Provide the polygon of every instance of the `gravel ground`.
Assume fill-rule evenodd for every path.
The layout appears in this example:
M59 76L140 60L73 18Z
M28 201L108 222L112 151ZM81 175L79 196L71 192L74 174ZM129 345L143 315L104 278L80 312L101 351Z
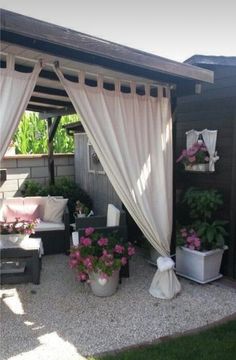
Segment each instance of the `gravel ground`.
M182 291L180 295L169 301L155 299L147 292L156 269L147 263L138 253L132 260L130 266L130 279L123 279L116 294L108 298L102 298L96 297L92 294L88 284L81 284L76 281L73 272L67 267L68 257L61 255L48 256L43 258L43 267L41 275L41 284L37 286L33 284L25 284L14 286L4 286L1 291L1 359L28 360L74 360L81 359L85 356L122 348L128 346L154 340L160 337L196 328L211 323L236 312L236 290L228 287L222 287L218 281L207 285L199 285L185 279L181 279Z

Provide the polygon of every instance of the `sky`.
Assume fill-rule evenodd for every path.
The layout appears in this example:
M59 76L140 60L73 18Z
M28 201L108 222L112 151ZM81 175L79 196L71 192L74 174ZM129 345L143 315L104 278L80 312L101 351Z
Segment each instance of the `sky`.
M167 58L181 62L196 54L211 55L236 56L236 37L235 0L229 0L126 0L42 0L38 1L32 0L0 0L0 7L18 13L59 25L134 48L149 52Z

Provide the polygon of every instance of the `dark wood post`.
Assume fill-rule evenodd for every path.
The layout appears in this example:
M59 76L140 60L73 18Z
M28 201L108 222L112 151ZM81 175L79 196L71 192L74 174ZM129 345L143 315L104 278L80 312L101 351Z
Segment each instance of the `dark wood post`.
M61 118L61 116L57 116L53 122L53 119L51 117L47 119L48 129L48 162L49 178L49 182L51 185L55 184L55 180L54 161L53 143L53 139L54 137Z
M176 165L175 160L176 162L176 125L177 117L176 113L177 109L177 97L176 92L175 90L171 90L171 103L172 123L172 127L173 147L173 210L172 217L173 215L172 230L172 235L170 248L170 252L171 254L175 254L176 248Z

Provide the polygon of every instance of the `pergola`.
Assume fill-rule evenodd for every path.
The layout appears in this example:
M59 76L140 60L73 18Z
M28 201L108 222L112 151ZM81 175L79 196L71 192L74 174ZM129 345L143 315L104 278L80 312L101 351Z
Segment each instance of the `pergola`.
M105 76L108 89L111 84L110 78L125 76L125 80L140 79L149 79L153 82L172 84L172 101L174 105L177 96L192 94L200 91L202 82L213 82L213 73L207 70L198 68L187 64L183 64L127 47L48 23L1 9L1 68L6 65L5 54L14 54L16 58L16 69L23 72L31 72L33 63L42 58L45 65L40 74L26 110L40 112L39 119L47 119L48 126L49 164L50 179L54 181L53 150L52 141L62 115L76 113L66 92L52 68L52 63L58 62L69 80L77 81L77 69L85 69L87 75L86 79L87 83L93 85L95 82L93 74L99 72Z
M169 104L171 103L172 118L176 108L177 98L184 95L200 93L202 82L213 83L213 72L187 64L183 64L68 29L7 11L1 9L1 66L6 68L6 58L10 53L15 57L15 70L23 72L31 72L35 63L42 59L44 66L40 73L26 109L40 113L40 118L48 120L49 142L49 170L53 182L53 155L52 140L62 115L78 112L83 108L83 124L93 146L101 159L102 165L121 199L150 242L164 256L168 259L171 226L172 186L171 162L172 145L170 133L172 125ZM91 87L103 96L104 89L113 90L117 98L118 108L114 108L114 102L109 104L113 107L112 114L119 113L121 116L125 105L127 113L123 118L116 118L117 122L113 123L115 118L110 115L104 105L107 100L97 97L91 106L100 109L94 114L91 110L86 91L92 92ZM174 284L179 287L174 277L172 265L169 261L163 274L158 274L156 280L162 284L161 288L169 299L175 293ZM118 121L123 122L123 127L131 126L125 135L131 137L132 151L136 158L136 168L133 168L132 158L129 153L129 138L122 135L118 125ZM152 191L156 192L157 177L162 177L158 184L167 183L157 190L160 198L158 207L149 203L153 202ZM121 140L120 147L111 149L113 142L107 143L116 130ZM73 82L78 83L83 91L79 96L67 87L73 87ZM150 135L150 139L146 138L146 154L142 153L142 132ZM147 115L145 121L139 117L138 124L134 109L136 105L136 113ZM146 184L148 177L152 178L152 189L147 190ZM108 122L110 127L115 126L104 138ZM127 109L127 98L122 93L131 93ZM144 104L137 95L145 95L146 103ZM163 107L164 111L157 108L158 101ZM127 186L127 170L131 171ZM141 142L135 138L136 130ZM138 153L147 158L137 158ZM173 285L169 292L165 287ZM157 97L155 106L152 97ZM118 158L116 154L117 150L121 151ZM145 197L149 190L149 200ZM156 146L156 134L158 138L158 145ZM154 131L150 131L151 123ZM133 113L128 112L132 107ZM107 116L107 123L103 120ZM100 131L93 131L98 127ZM127 153L122 153L124 148ZM165 144L161 144L165 138ZM84 77L82 82L81 73ZM166 148L164 152L162 145ZM165 160L167 164L163 167ZM153 287L159 291L157 286ZM95 137L100 134L100 138Z

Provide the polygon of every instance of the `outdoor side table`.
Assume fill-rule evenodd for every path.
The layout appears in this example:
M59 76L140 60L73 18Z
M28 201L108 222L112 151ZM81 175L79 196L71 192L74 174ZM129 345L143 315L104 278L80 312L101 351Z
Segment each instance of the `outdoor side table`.
M35 284L40 284L41 258L43 253L42 242L40 238L29 238L24 240L20 244L16 244L8 240L4 240L0 239L0 246L1 266L0 275L1 284L15 284L19 283L32 282Z

